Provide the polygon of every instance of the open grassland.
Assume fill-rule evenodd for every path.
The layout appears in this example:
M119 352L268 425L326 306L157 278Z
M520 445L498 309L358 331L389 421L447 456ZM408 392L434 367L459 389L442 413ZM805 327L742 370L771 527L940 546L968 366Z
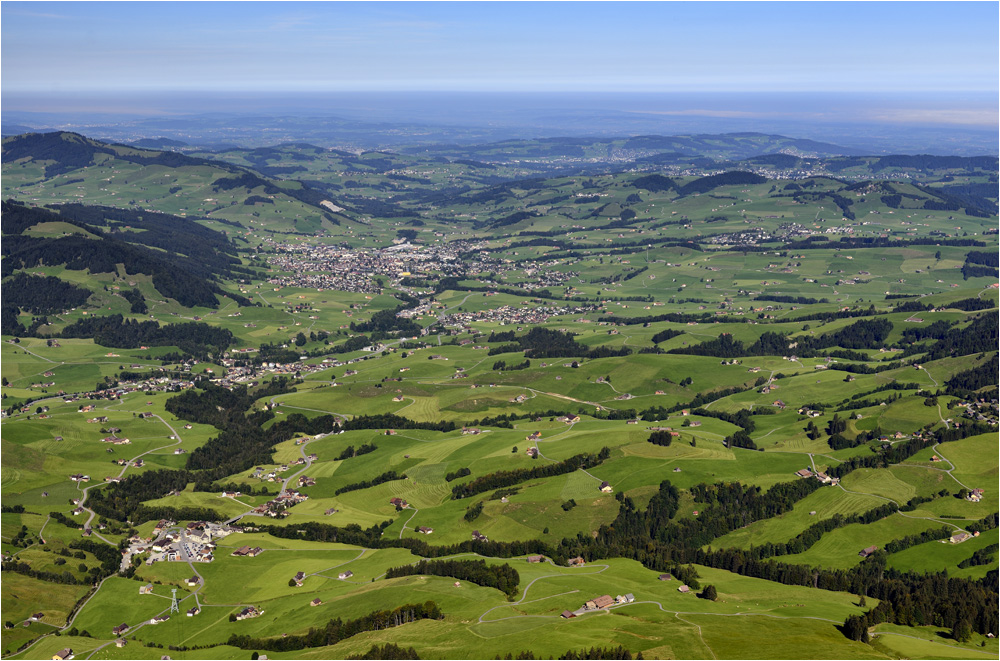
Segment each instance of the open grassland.
M231 634L253 628L253 635L264 636L298 633L336 617L353 618L377 608L390 608L396 604L435 600L446 614L443 621L423 621L390 631L361 634L330 649L304 650L287 655L291 658L315 658L319 652L340 655L367 648L371 643L390 639L405 647L413 645L436 656L467 657L512 653L527 649L553 655L572 649L611 642L654 657L703 654L707 645L715 654L725 653L724 630L745 625L770 637L781 627L803 627L801 635L821 635L842 658L862 657L864 648L841 637L833 624L860 610L849 595L774 584L700 566L703 581L717 586L720 600L712 602L676 592L677 582L656 581L656 573L628 560L612 560L576 569L511 560L521 574L522 592L515 603L507 602L497 591L462 582L457 588L449 578L416 576L387 580L377 578L388 567L413 560L407 552L398 550L367 552L360 549L336 546L318 552L307 548L269 549L256 559L232 558L232 562L251 562L279 553L289 558L274 562L250 584L225 587L212 598L210 590L225 574L205 573L205 588L199 592L203 613L194 617L175 616L156 626L146 625L129 634L131 649L141 650L140 643L219 644ZM103 631L118 623L123 611L102 607L110 599L129 608L127 620L133 627L170 604L159 587L152 596L137 594L142 581L108 580L77 618L77 626L85 627L102 643L112 639ZM559 618L561 610L574 610L593 595L632 592L637 602L567 621ZM230 623L227 616L241 603L255 605L265 613L253 621ZM795 643L767 647L769 658L794 657ZM297 570L309 573L303 587L287 587L285 574ZM542 626L550 633L526 647L525 634ZM152 566L156 580L180 581L159 573L170 565ZM334 573L351 567L356 574L348 580L337 580ZM181 588L182 609L195 600ZM323 605L310 608L309 600L321 598ZM106 658L120 658L111 647ZM213 605L219 597L226 605Z
M950 631L936 627L906 627L888 624L881 624L876 627L872 645L875 649L887 654L892 658L929 659L985 659L994 657L998 654L996 638L990 639L983 636L975 636L969 642L961 643L952 638Z
M717 588L716 602L677 592L678 581L657 581L658 572L589 544L627 531L629 506L644 510L666 480L681 491L672 524L715 520L690 490L697 485L737 482L764 490L793 481L801 468L828 471L855 459L866 464L746 528L717 528L705 550L787 542L815 523L921 498L916 509L826 532L808 551L776 559L825 570L850 570L861 562L858 550L943 526L959 530L995 514L999 503L996 432L924 447L887 467L871 460L913 436L995 418L995 376L980 375L975 398L950 381L995 359L995 346L966 336L958 346L937 346L996 312L997 280L969 251L996 252L996 215L940 209L940 200L911 182L995 184L993 171L907 169L910 179L850 186L827 175L698 188L698 176L629 171L567 174L560 147L599 163L626 140L569 145L534 140L468 147L483 163L463 157L459 147L353 153L298 144L197 154L203 161L116 145L73 164L27 157L4 163L3 193L34 204L82 201L169 212L218 232L237 247L233 275L218 282L217 307L187 307L161 293L163 282L115 263L99 272L51 259L25 270L89 290L87 302L46 315L46 324L0 344L6 413L2 442L0 549L30 569L82 579L101 564L92 547L73 558L85 520L96 528L91 543L116 545L131 535L127 512L138 506L211 509L246 526L281 525L289 539L251 531L218 539L213 563L136 561L135 578L109 577L70 625L91 636L50 635L87 590L4 571L3 610L18 626L3 633L5 656L46 659L67 645L81 658L246 658L253 652L225 645L233 633L278 638L407 603L435 600L446 616L355 636L331 647L267 653L272 658L342 658L383 642L415 647L422 658L492 658L531 649L540 659L595 646L621 646L654 658L996 658L995 639L959 644L940 628L879 626L873 646L850 641L838 627L864 610L856 596L770 582L699 566L700 584ZM521 574L516 596L448 576L386 578L387 569L421 560L410 550L305 541L315 523L338 527L338 540L378 525L384 541L449 545L470 541L477 530L494 542L542 541L553 549L580 547L590 561L578 568L499 558ZM256 399L249 410L269 433L293 416L400 416L415 423L453 423L451 431L416 429L393 417L347 433L305 424L275 439L176 418L166 403L198 378L263 386L278 373L293 380L291 392ZM115 313L134 323L200 322L234 335L226 350L139 346L138 342L57 337L70 324ZM998 562L958 570L957 564L998 539L995 528L961 544L927 542L888 556L889 568L981 580ZM129 478L197 466L191 455L205 446L226 470L213 472L211 491L130 486ZM23 229L30 241L99 239L97 231L50 219ZM70 512L91 488L121 495L117 522ZM610 456L586 470L526 479L517 474L607 448ZM105 390L129 375L179 374L176 382L110 398ZM249 512L285 488L309 497L277 520ZM717 158L745 158L756 137L700 137ZM568 619L559 616L598 595L631 594L636 602ZM827 430L837 415L848 440L879 429L857 446L833 450ZM505 471L495 487L456 500L453 487ZM514 343L536 327L563 333L532 349ZM846 178L872 176L875 157L843 163ZM109 219L101 226L125 242L139 238L135 227ZM337 289L315 281L347 263L357 265ZM183 612L155 626L148 619L167 610L175 586ZM229 616L248 604L264 610L260 618L230 623ZM701 172L693 156L672 155L675 171ZM155 520L137 524L135 546L150 544ZM336 493L392 470L404 478ZM115 647L111 627L131 623L127 647ZM652 426L675 432L668 446L649 443ZM661 540L652 529L633 545L650 553ZM40 318L21 307L12 316L26 328ZM130 289L140 291L149 309L133 314ZM243 544L265 549L257 558L231 556ZM391 310L414 309L404 333ZM331 262L316 247L352 248ZM216 421L217 408L208 407L187 417ZM228 482L253 495L220 497ZM113 426L129 445L103 443ZM38 608L45 614L41 623L18 624ZM858 240L886 238L893 244L859 247ZM314 184L334 212L299 183ZM959 492L986 489L978 504ZM344 450L369 445L375 450L355 457ZM261 170L246 179L233 166ZM42 635L26 653L10 653Z
M889 556L888 566L902 571L929 572L947 571L949 576L976 578L984 577L989 571L997 569L997 553L993 552L993 559L990 563L973 567L959 568L959 563L971 557L975 551L998 543L997 529L986 531L977 537L958 544L951 543L948 539L921 544Z
M882 547L887 541L942 527L942 523L938 521L911 517L918 513L896 513L884 519L868 524L850 524L826 534L808 550L802 553L784 556L782 560L786 562L844 569L850 568L863 560L858 554L862 549L872 546Z
M64 625L69 614L69 607L83 596L88 590L89 586L61 585L41 582L21 575L12 574L4 576L4 589L2 598L3 618L18 625L35 613L42 612L45 616L40 620L41 624L59 627Z
M783 543L789 541L804 529L817 522L838 515L845 517L862 513L883 504L883 500L867 495L847 493L835 487L823 487L796 503L792 511L757 522L712 541L712 548L726 548L730 547L747 548L767 543Z

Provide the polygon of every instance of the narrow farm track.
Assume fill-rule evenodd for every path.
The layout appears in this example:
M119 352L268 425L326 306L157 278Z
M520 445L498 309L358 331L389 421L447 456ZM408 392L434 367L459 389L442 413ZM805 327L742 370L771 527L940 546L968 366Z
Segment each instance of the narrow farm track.
M945 457L940 451L940 444L935 442L933 449L939 458L948 463L952 468L943 470L960 485L965 488L971 490L972 488L962 482L956 477L953 475L953 471L957 469L953 462Z
M946 526L950 526L956 530L960 531L964 529L948 521L942 520L936 517L925 517L913 516L901 511L895 513L905 518L933 521ZM900 503L890 498L870 493L847 490L840 484L836 485L846 493L858 495L864 495L882 500L896 504L898 508L902 506Z
M945 425L946 429L950 429L950 425L948 421L944 419L941 410L940 404L936 405L938 415L940 420Z
M544 395L556 398L596 407L598 409L604 408L598 403L589 401L581 400L561 394L536 390L529 387L524 388L538 395Z
M282 492L287 491L289 483L307 470L308 470L312 463L312 460L306 455L305 450L311 441L312 440L308 440L299 446L300 454L305 461L305 462L301 469L283 480L282 487Z
M817 616L795 616L777 615L769 612L753 611L734 613L717 613L698 611L682 611L666 608L661 602L653 600L644 600L625 604L618 604L605 608L576 614L580 617L606 615L615 610L643 604L655 605L660 611L674 615L677 619L693 627L697 632L700 640L714 659L718 658L714 651L704 638L701 626L685 618L684 616L722 617L765 617L780 620L808 620L827 623L840 626L841 621ZM485 624L523 618L542 619L559 619L560 615L532 615L522 614L490 619L486 619L488 614L500 608L531 604L548 599L578 593L580 590L573 590L531 600L527 599L531 587L540 580L556 577L564 577L572 574L562 573L538 577L525 586L521 598L517 601L492 607L479 616L478 623ZM604 572L609 566L600 564L601 570L594 572L581 572L581 574L596 574ZM916 640L926 640L913 636L903 634L885 633L876 635L897 635L912 638ZM954 650L966 651L965 649L941 643L936 643ZM981 654L989 653L975 651ZM551 564L551 560L545 559Z
M419 511L419 509L415 508L413 513L407 521L403 525L400 531L399 535L399 539L402 539L403 533L406 529L412 529L414 528L409 528L409 524Z
M501 608L529 603L525 601L532 585L541 580L554 577L563 577L569 575L564 573L540 576L534 579L524 587L521 599L517 601L492 607L479 616L478 623L487 623L523 617L542 617L557 618L560 616L536 616L520 615L512 616L490 620L484 620L485 616L494 610ZM607 565L588 565L588 567L600 567L600 571L575 573L572 575L587 575L600 574L611 567ZM549 563L554 565L551 560L547 559Z
M566 429L558 434L542 441L536 440L533 441L535 449L539 457L554 463L558 463L558 460L550 458L544 455L538 445L539 442L550 442L555 440L560 436L564 435L570 432L576 423L570 423ZM601 478L596 477L585 469L581 468L579 470L599 482L604 482Z
M174 442L148 450L130 459L127 464L123 466L117 477L122 478L130 467L140 458L158 451L178 445L182 443L182 439L173 427L160 416L156 414L151 414L167 427L175 438ZM94 518L97 516L95 511L85 506L89 490L93 488L104 486L107 483L100 483L91 485L82 489L83 497L80 504L89 514L89 516L83 527L89 527ZM92 534L111 546L117 546L117 544L106 538L96 531L93 531Z
M325 576L325 573L361 559L365 554L372 549L363 548L359 554L353 558L345 561L338 564L306 575L307 576L321 576L321 577L333 580L339 580L341 579ZM305 550L303 549L285 549L288 550Z
M5 659L17 655L25 654L35 645L42 640L52 635L57 631L61 632L67 630L72 627L76 619L85 606L95 597L100 589L107 580L117 575L117 574L106 577L99 582L91 594L82 601L73 613L64 626L55 628L53 632L43 634L33 641L23 649L13 654L1 657Z
M680 613L675 612L674 614L677 619L690 625L695 627L697 630L699 639L704 646L712 655L713 660L718 658L712 649L705 640L701 626L684 619ZM660 606L660 607L662 611L662 606Z
M27 348L19 347L25 352L50 363L57 364L63 364L40 355L35 353Z

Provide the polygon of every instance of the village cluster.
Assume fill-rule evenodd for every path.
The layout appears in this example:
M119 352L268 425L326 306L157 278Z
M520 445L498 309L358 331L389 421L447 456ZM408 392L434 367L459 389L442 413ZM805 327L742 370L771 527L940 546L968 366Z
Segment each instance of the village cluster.
M417 272L434 272L436 277L463 276L473 265L460 260L460 254L470 247L462 241L444 246L418 246L408 243L402 243L381 249L346 248L341 246L309 245L298 243L281 243L265 240L274 253L267 260L275 270L288 274L269 279L269 283L278 287L288 286L321 290L333 290L372 294L380 292L381 287L374 278L382 276L397 280Z

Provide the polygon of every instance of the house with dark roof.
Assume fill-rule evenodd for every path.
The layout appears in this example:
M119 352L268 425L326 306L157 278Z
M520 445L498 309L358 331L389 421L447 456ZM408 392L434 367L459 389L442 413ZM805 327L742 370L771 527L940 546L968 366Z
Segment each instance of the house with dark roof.
M261 615L264 611L260 610L259 612L254 606L249 606L244 608L235 616L238 621L257 617Z
M861 551L857 554L863 558L867 558L868 557L878 550L878 546L873 545L861 550Z

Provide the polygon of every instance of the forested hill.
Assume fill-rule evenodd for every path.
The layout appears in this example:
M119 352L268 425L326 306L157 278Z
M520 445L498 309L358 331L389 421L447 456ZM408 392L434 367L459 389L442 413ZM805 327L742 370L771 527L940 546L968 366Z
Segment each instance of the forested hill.
M249 272L237 258L235 249L223 234L201 226L194 221L169 215L75 204L56 210L29 207L10 199L2 203L2 274L5 279L23 269L59 266L92 274L117 273L119 263L128 275L150 275L153 286L162 296L175 299L185 307L218 307L218 295L228 296L245 305L249 301L219 288L218 280ZM72 296L66 298L64 289L42 278L16 279L19 296L7 297L12 281L5 281L3 301L5 327L18 308L44 314L80 305L80 288L72 287ZM32 229L54 225L80 232L41 233ZM30 306L20 305L26 301L31 301Z
M45 167L45 176L49 178L92 165L109 156L113 158L141 165L158 165L170 167L211 164L233 173L239 173L242 169L226 164L220 165L174 152L165 152L99 142L73 132L53 132L49 133L27 133L3 140L2 156L5 162L26 159L48 162Z

